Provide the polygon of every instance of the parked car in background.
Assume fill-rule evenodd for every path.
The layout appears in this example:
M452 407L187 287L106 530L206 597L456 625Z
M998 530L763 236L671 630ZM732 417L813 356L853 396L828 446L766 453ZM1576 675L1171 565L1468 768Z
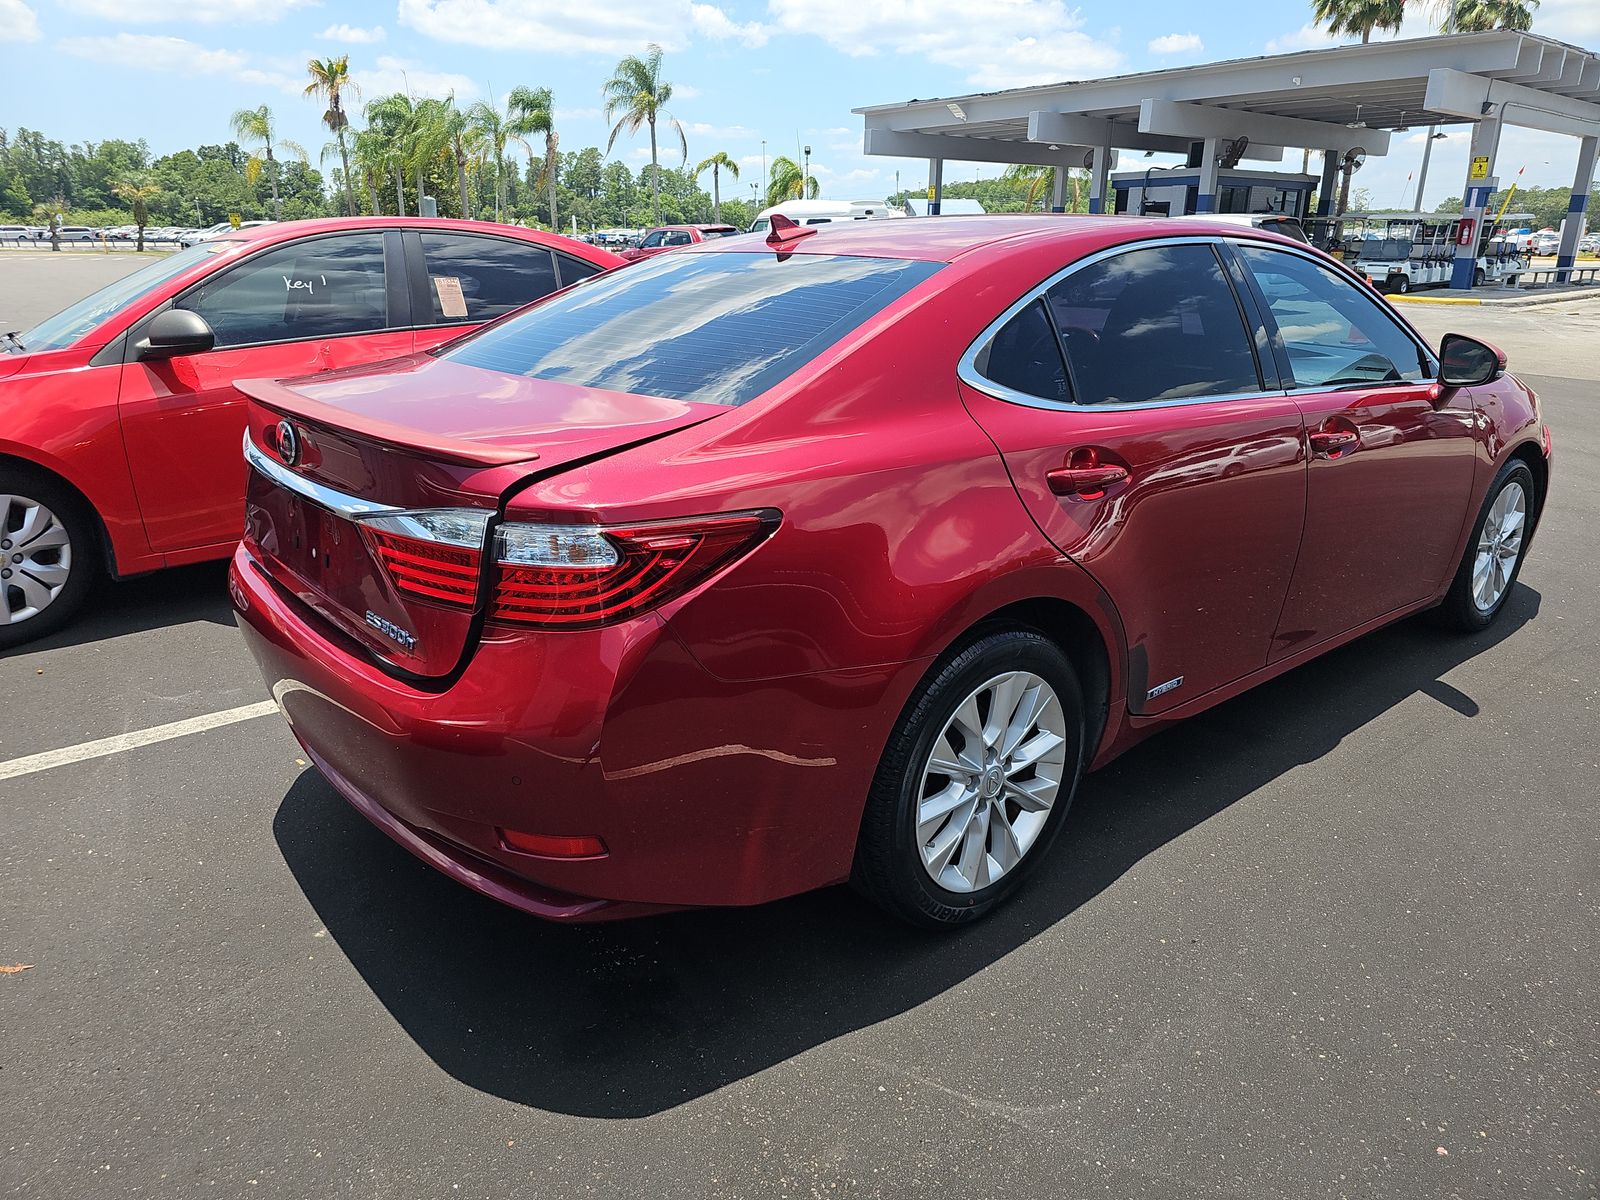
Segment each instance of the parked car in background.
M0 225L0 243L18 243L32 239L32 227L18 224Z
M99 231L87 226L77 225L62 225L57 232L61 241L90 242L97 241L100 235ZM42 231L44 240L50 240L50 231L46 229Z
M355 218L288 222L229 233L154 261L32 328L0 340L0 650L67 622L100 574L123 576L227 555L238 538L245 473L238 456L245 401L232 384L237 377L302 375L427 349L532 300L622 263L615 255L556 235L486 223L410 218Z
M1560 234L1553 230L1546 229L1540 231L1532 236L1531 242L1533 255L1548 256L1554 255L1559 251Z
M1588 254L1600 253L1600 234L1588 234L1581 238L1576 246L1579 253Z
M188 231L179 237L180 244L186 247L217 238L234 231L235 227L229 222L219 222L205 229ZM241 229L255 228L275 223L267 220L244 221L236 228Z
M1450 334L1437 357L1391 306L1338 263L1296 241L1226 223L1001 216L797 226L779 217L769 238L716 239L595 280L430 354L296 381L249 380L247 518L229 581L246 643L312 762L361 813L426 862L488 896L552 920L594 920L677 906L751 904L850 879L890 911L924 925L955 925L989 912L1039 866L1061 829L1080 777L1168 722L1199 712L1377 627L1428 607L1458 630L1482 630L1505 605L1547 493L1550 441L1535 398L1489 345Z
M695 224L656 227L648 231L638 245L622 250L621 255L626 261L633 262L659 254L675 248L696 244L712 239L736 235L742 231L731 225Z

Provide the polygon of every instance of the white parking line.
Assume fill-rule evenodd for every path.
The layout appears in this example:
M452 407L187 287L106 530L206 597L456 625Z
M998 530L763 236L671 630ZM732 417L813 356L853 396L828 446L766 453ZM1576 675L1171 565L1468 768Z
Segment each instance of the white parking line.
M264 701L58 749L0 762L0 781L14 778L90 759L103 757L278 712L276 702Z

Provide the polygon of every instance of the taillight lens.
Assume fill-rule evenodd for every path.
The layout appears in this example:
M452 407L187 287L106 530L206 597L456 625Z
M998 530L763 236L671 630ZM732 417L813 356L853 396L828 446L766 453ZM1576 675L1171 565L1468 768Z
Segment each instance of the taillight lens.
M619 622L677 598L756 545L777 526L776 513L744 512L624 526L506 522L494 534L497 576L488 611L490 619L552 628L583 629ZM399 592L436 603L469 609L476 601L482 547L489 514L483 510L439 509L360 518L360 526Z

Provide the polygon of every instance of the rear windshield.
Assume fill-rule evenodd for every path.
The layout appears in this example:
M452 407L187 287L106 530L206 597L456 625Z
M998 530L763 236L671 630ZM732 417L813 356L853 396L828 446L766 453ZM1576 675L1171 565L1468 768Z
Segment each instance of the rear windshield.
M766 391L936 271L939 263L861 257L719 253L666 255L600 276L452 346L442 358L500 372L621 392L736 406Z

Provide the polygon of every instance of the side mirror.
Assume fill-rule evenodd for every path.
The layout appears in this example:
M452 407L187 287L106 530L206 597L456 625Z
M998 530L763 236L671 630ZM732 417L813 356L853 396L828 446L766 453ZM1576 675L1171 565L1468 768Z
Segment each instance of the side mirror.
M204 318L189 309L170 308L155 316L146 328L144 337L135 347L136 358L140 361L160 361L193 354L205 353L213 349L215 342L214 332Z
M1458 334L1446 334L1441 341L1439 382L1448 387L1469 387L1487 384L1500 376L1505 370L1507 361L1505 354L1496 347L1486 342Z

